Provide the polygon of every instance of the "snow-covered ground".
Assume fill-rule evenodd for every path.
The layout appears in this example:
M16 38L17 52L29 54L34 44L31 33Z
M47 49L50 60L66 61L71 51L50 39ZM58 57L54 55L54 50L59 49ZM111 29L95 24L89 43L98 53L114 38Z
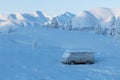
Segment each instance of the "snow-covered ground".
M109 36L99 35L92 32L73 31L54 29L42 27L27 27L11 33L1 33L0 36L0 80L120 80L120 42L115 40ZM96 60L95 64L89 65L66 65L61 63L61 58L65 50L69 50L70 49L81 49L91 50L95 52L95 56Z

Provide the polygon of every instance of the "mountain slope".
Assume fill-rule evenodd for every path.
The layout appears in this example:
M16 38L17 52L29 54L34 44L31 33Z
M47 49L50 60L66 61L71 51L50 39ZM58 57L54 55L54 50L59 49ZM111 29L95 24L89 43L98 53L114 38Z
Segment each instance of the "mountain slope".
M2 27L6 28L14 25L15 29L17 27L15 26L20 27L29 27L40 26L46 22L49 21L49 17L43 13L39 11L35 11L37 12L29 13L22 13L10 14L6 15L0 14L0 28L4 28Z
M111 18L115 15L114 14L111 9L107 8L96 8L89 11L100 21L104 22L108 22L110 18Z
M71 19L74 17L75 17L75 15L71 13L66 11L67 12L65 12L62 14L56 16L52 18L49 22L45 23L45 26L56 28L64 28L65 24Z
M76 29L87 30L94 30L94 28L99 26L100 25L98 20L94 17L95 16L90 13L91 12L85 11L81 11L78 15L71 20L72 24L71 22L72 26L72 29Z

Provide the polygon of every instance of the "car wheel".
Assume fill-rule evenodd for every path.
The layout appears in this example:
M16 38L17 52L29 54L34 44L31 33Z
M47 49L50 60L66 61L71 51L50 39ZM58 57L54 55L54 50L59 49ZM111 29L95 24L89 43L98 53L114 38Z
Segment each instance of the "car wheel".
M86 61L86 64L92 64L92 62L90 61Z
M70 61L70 65L71 65L75 64L75 61Z

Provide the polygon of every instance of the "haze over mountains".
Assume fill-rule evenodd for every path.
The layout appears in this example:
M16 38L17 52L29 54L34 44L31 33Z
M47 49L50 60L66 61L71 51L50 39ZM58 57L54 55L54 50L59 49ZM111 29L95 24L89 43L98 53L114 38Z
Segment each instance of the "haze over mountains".
M20 29L18 28L27 27L47 27L56 28L72 30L72 29L77 30L85 30L90 31L92 30L98 33L114 35L115 36L119 34L120 34L120 29L119 31L120 25L120 9L116 9L102 8L97 8L87 11L80 11L80 13L76 15L72 13L68 12L65 12L56 16L52 17L52 18L45 14L45 13L38 11L30 13L19 13L4 15L5 14L0 14L0 32L10 32Z

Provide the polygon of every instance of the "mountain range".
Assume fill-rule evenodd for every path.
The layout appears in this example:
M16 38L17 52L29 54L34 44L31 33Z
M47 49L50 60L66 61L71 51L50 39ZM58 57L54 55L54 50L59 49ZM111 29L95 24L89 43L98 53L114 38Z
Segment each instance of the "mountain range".
M66 12L63 13L55 16L54 17L50 17L44 13L40 11L36 11L31 13L19 13L4 15L6 14L0 14L0 32L10 32L20 29L18 28L29 27L46 27L57 28L71 30L79 30L90 31L94 31L100 34L108 34L110 35L119 37L120 32L119 27L120 29L120 9L116 9L102 8L95 8L88 11L80 11L77 15L66 11Z

